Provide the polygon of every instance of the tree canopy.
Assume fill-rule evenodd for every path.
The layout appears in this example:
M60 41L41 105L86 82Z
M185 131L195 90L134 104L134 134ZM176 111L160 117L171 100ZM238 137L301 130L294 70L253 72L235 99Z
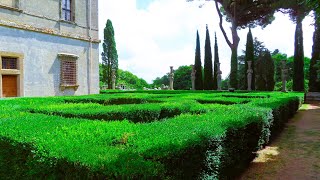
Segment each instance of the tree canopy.
M215 32L215 37L214 52L214 74L213 85L213 89L216 90L218 89L218 78L217 80L218 72L218 64L220 63L219 60L219 54L217 38L216 34Z
M247 39L245 55L245 78L246 76L245 81L244 83L247 90L248 86L247 77L248 64L248 61L252 61L251 68L253 71L252 75L251 88L253 90L255 90L255 69L254 64L255 66L254 55L254 45L252 33L250 28L249 27L249 31L247 35Z
M197 30L196 44L195 59L195 63L194 65L196 73L195 76L195 89L198 90L203 90L203 84L202 67L201 59L200 44L200 39L198 31Z
M191 81L191 77L192 67L190 66L188 66L184 65L186 66L181 66L176 69L174 73L174 89L177 90L190 90L191 86L192 86ZM153 82L152 86L155 87L161 87L162 83L164 85L169 85L169 81L168 74L165 75L161 77L157 77Z
M210 36L208 26L206 26L206 33L205 46L205 50L204 67L204 89L207 90L213 90L214 85L213 84L213 72L212 55L211 44L210 40Z
M104 29L104 34L103 47L103 51L101 55L102 57L102 67L103 71L102 80L105 84L107 84L109 89L111 89L112 83L112 70L114 70L117 74L118 66L118 57L114 35L114 29L111 20L108 19L106 25L106 27Z

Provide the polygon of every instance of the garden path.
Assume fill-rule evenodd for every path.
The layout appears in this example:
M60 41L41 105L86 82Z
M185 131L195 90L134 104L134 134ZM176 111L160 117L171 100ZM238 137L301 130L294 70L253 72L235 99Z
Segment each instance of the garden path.
M264 149L258 152L258 156L250 165L246 172L245 171L239 179L244 180L248 179L271 180L306 180L310 179L315 180L320 180L320 102L303 105L294 117L287 124L284 130L277 139Z

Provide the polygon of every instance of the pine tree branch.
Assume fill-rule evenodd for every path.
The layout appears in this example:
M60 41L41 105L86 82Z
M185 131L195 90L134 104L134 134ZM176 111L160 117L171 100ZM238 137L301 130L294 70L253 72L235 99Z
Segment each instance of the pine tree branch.
M216 0L215 3L216 7L219 17L220 21L219 24L220 28L227 43L230 48L232 48L233 45L229 39L225 31L222 22L223 24L223 19L222 14L218 6L218 2Z

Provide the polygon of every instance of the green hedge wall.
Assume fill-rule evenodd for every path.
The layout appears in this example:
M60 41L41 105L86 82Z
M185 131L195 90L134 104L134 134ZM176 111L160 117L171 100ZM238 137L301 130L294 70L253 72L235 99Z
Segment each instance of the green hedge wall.
M16 179L21 178L28 179L39 178L54 179L58 178L77 179L177 179L183 178L220 179L231 179L237 177L255 157L254 152L264 146L281 131L288 119L294 115L303 100L303 94L295 93L270 93L266 92L248 93L214 93L210 92L198 93L185 91L177 94L123 93L114 92L103 95L72 97L40 98L25 98L4 100L0 100L0 147L0 168L0 179ZM219 104L202 104L198 101L205 101Z

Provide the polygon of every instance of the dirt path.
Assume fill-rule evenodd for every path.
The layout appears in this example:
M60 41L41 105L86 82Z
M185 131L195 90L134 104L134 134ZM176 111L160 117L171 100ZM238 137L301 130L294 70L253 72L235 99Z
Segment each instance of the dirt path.
M241 176L240 180L250 179L269 180L304 180L315 179L320 180L320 103L313 103L308 105L304 105L298 112L293 119L289 122L284 130L276 140L264 149L258 152L259 156L253 161L247 171Z

